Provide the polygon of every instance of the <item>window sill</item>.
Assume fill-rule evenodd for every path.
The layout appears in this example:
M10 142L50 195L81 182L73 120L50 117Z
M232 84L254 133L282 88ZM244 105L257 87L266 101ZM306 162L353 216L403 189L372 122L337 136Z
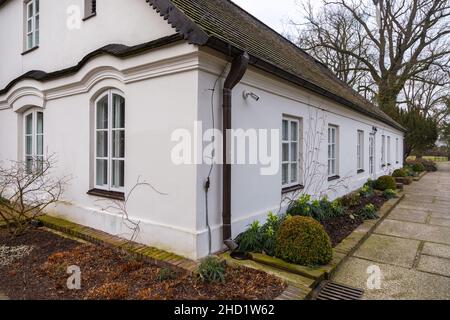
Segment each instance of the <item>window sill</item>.
M328 177L328 181L332 181L340 179L340 176L338 175L334 175L336 176L332 176Z
M290 186L291 187L286 187L282 189L282 194L291 192L299 190L304 189L304 186L299 184L298 185Z
M96 12L94 13L93 13L83 18L82 21L85 21L90 19L91 18L95 17L96 16Z
M40 46L36 46L34 47L29 49L21 53L23 54L20 55L25 55L38 49L39 47Z
M92 189L87 192L88 196L89 195L95 196L112 199L113 200L118 200L123 201L125 200L125 196L124 193L120 192L103 190L99 189Z
M363 169L359 169L358 171L357 169L357 174L360 174L365 172L365 170Z

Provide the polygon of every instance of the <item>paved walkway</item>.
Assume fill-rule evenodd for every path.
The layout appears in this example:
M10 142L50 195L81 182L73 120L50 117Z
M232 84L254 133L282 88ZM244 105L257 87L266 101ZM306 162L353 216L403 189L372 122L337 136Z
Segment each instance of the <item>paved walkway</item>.
M405 187L406 195L404 199L377 228L374 232L362 245L341 267L334 277L334 281L365 289L364 299L450 299L450 163L441 163L437 173L428 173L419 181ZM367 268L372 265L379 266L381 273L381 289L368 289L366 285L370 275Z

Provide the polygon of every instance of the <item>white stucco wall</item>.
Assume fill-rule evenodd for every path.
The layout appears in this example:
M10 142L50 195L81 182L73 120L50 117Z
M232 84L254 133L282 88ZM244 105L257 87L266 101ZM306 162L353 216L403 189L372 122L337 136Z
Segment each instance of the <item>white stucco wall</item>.
M23 0L10 0L0 8L0 41L1 45L0 56L0 90L4 87L13 79L31 70L40 70L49 72L73 66L89 53L105 45L116 43L130 46L139 44L176 33L144 0L97 0L97 15L81 23L79 29L68 29L67 22L69 15L66 10L74 5L80 7L83 18L84 0L40 0L40 44L38 49L21 56L26 49L24 39L24 12L25 8Z
M233 90L232 121L233 128L250 129L281 129L283 115L300 118L303 123L303 151L305 155L309 125L314 124L317 115L324 119L316 126L323 132L321 145L316 147L320 148L318 157L325 171L319 188L305 186L304 193L311 193L316 189L333 199L341 196L362 186L369 177L373 178L390 173L396 168L402 167L403 141L403 133L385 124L335 104L329 100L325 100L297 87L250 67L242 80ZM234 238L256 219L264 221L268 212L283 212L286 208L281 203L293 194L282 194L281 167L276 175L260 175L261 165L232 165L232 230ZM202 68L199 78L199 120L203 121L205 127L211 126L211 88L225 66L224 61L212 56L207 49L202 54L200 59ZM212 230L213 252L222 249L221 238L222 211L221 202L221 167L215 165L211 179L212 185L209 195L209 219ZM327 181L327 131L328 123L339 126L338 171L342 181ZM198 227L200 231L201 255L207 254L207 232L205 214L205 195L201 191L197 196ZM369 176L369 135L373 126L377 126L376 140L375 175ZM391 136L391 167L381 167L381 135ZM357 174L357 130L364 130L364 173ZM219 86L214 105L216 125L221 126L221 89L222 81ZM203 165L199 167L198 188L202 186L209 172L209 166ZM243 98L243 91L253 92L260 97L259 101ZM395 163L395 138L399 138L399 162ZM312 164L304 159L303 166Z

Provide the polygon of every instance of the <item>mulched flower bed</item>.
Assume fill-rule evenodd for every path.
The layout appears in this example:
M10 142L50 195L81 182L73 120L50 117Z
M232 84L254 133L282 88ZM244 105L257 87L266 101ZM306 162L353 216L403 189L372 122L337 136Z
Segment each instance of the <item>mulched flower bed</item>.
M0 245L7 251L20 246L26 252L12 262L0 266L0 290L12 299L149 299L153 300L164 299L272 299L280 295L285 288L285 284L280 280L263 272L246 268L228 268L225 283L206 283L180 269L162 269L144 261L140 261L128 255L105 247L78 242L41 229L33 229L22 236L13 239L5 230L0 230ZM81 290L67 290L67 266L75 265L81 268Z
M361 197L360 201L358 205L347 209L344 215L337 217L328 219L320 222L329 236L333 247L334 247L354 231L357 227L363 223L363 219L362 219L357 215L360 210L370 203L374 205L378 211L381 207L387 200L380 194L375 193L375 194L369 197Z

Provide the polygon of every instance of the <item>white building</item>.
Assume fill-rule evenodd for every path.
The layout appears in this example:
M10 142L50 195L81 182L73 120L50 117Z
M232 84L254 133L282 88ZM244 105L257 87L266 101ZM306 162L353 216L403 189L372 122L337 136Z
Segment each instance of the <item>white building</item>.
M208 223L212 234L212 252L222 249L230 231L234 237L255 219L264 220L268 212L283 210L287 199L302 192L335 198L359 187L370 177L374 178L402 166L403 128L336 78L329 70L243 10L226 0L89 0L0 0L0 161L25 160L54 153L59 161L56 174L73 176L62 200L50 213L75 222L126 237L130 232L117 212L103 209L109 198L121 200L127 197L138 179L148 182L163 195L148 187L136 188L128 200L127 209L130 218L141 223L138 241L196 259L208 254ZM280 159L274 173L265 175L260 171L269 164L214 165L211 172L207 211L204 185L210 170L209 164L176 164L171 157L177 143L172 136L177 129L187 129L193 133L200 120L204 131L213 126L219 128L281 130L278 152ZM233 107L231 116L222 105Z

